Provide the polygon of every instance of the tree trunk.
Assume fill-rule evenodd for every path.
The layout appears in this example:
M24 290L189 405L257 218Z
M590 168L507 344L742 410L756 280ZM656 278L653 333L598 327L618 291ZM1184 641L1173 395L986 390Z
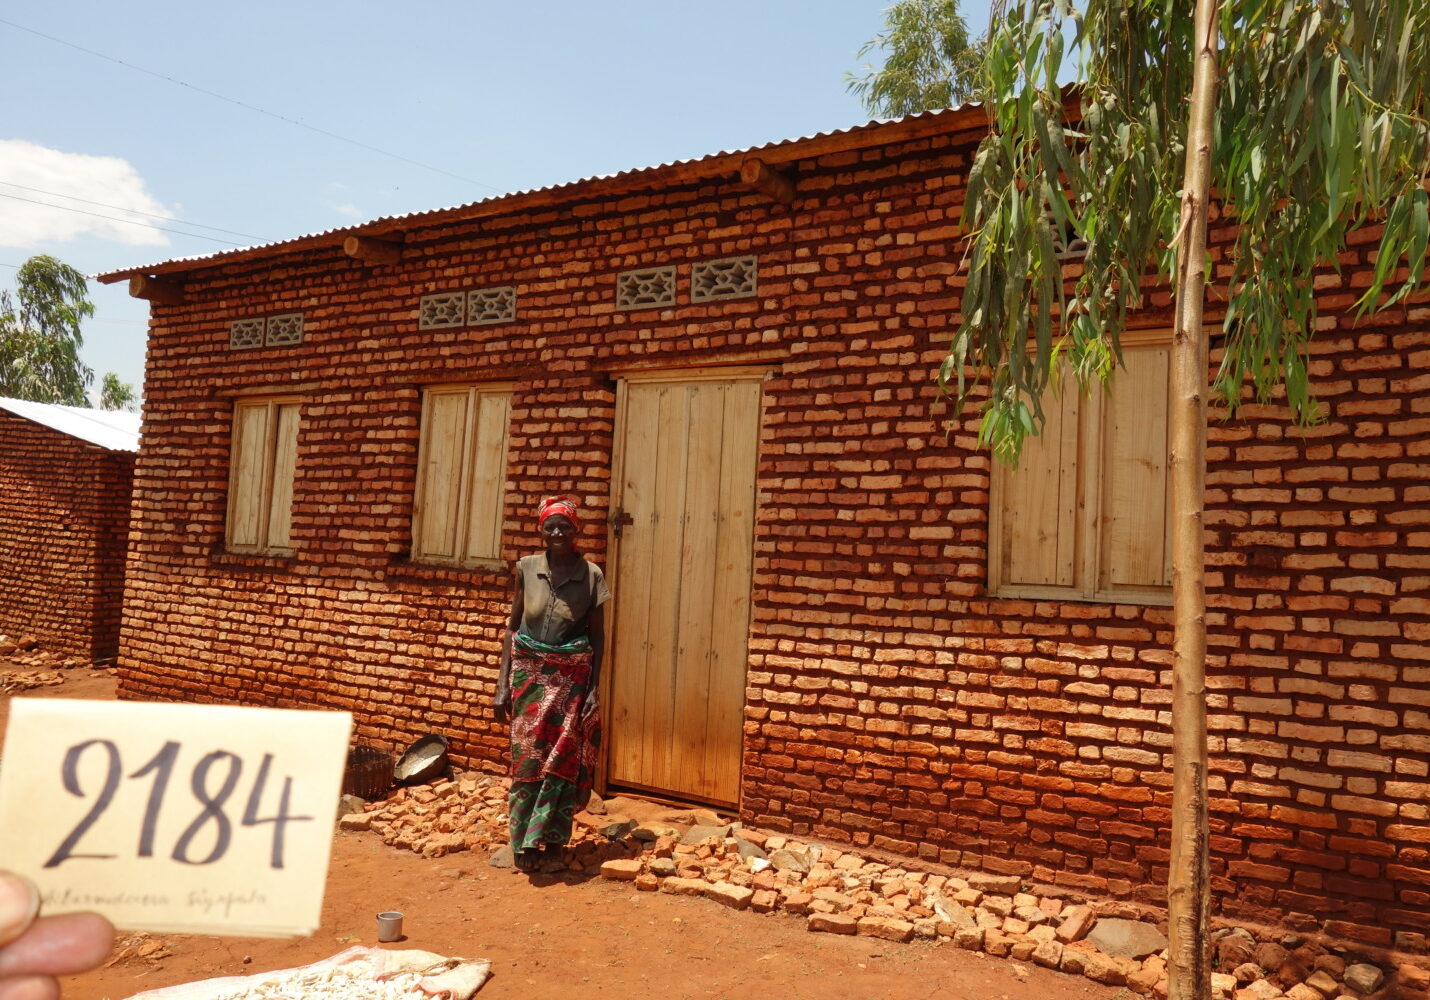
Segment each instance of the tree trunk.
M1172 691L1172 759L1173 781L1172 836L1168 882L1169 920L1169 1000L1207 1000L1211 996L1208 939L1208 851L1205 668L1206 651L1203 516L1206 450L1207 345L1202 323L1206 276L1205 267L1212 131L1218 61L1217 0L1198 0L1194 17L1194 73L1190 105L1179 239L1170 409L1171 429L1170 477L1173 500L1173 591L1175 630Z

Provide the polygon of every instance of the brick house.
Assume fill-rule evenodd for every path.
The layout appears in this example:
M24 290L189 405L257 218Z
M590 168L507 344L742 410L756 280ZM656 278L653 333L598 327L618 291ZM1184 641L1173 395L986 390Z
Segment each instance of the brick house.
M543 493L571 492L587 505L586 551L606 568L615 594L605 711L608 786L730 806L748 823L1135 901L1160 902L1168 827L1170 600L1165 549L1165 389L1170 295L1154 290L1127 344L1128 368L1107 399L1063 399L1043 440L1012 474L976 450L973 416L947 427L931 383L959 310L962 182L985 121L977 108L926 114L104 276L152 302L146 420L120 675L126 694L352 709L363 737L393 745L434 729L448 734L460 761L499 770L504 736L488 708L513 559L536 548L531 511ZM1212 421L1208 486L1213 885L1222 912L1250 919L1310 913L1336 934L1389 944L1391 931L1430 924L1430 630L1425 623L1430 566L1430 310L1423 299L1356 323L1350 313L1376 234L1369 230L1317 284L1325 324L1312 364L1328 420L1298 431L1281 407L1249 406L1237 422Z
M117 655L128 537L133 469L139 438L139 415L0 398L0 634L40 639L47 649L94 661Z

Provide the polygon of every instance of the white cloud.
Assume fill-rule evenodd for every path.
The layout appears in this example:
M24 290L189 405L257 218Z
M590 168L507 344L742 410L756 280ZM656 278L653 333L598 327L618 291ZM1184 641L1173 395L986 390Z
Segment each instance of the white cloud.
M61 152L28 141L0 139L0 247L34 248L87 235L135 246L167 246L170 240L157 227L162 222L134 212L173 218L173 214L146 191L144 181L129 161L116 157Z
M347 217L357 219L361 219L365 218L365 214L356 205L349 203L345 203L332 206L333 211L338 214Z

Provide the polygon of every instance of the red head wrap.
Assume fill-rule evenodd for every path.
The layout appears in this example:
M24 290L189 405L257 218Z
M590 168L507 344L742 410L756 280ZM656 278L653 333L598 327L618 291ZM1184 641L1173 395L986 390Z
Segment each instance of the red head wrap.
M576 500L563 496L551 496L542 500L538 509L538 528L551 516L563 516L570 520L576 529L580 531L580 521L578 515L578 504Z

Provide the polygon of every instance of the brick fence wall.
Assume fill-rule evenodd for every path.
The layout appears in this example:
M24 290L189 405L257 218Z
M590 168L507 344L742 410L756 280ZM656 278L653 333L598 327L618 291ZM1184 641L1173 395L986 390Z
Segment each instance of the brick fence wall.
M990 471L967 420L946 437L929 379L956 320L962 178L976 134L963 133L810 156L786 165L800 193L788 209L725 178L652 180L548 210L410 230L401 264L367 267L321 247L214 265L188 278L186 305L154 307L123 652L125 694L353 709L362 739L396 747L426 731L446 731L459 761L499 769L504 735L489 711L499 628L507 608L509 569L442 570L408 562L421 385L439 380L514 380L504 561L536 548L529 512L543 492L578 492L598 525L607 511L615 413L612 374L634 363L670 367L742 362L772 365L762 429L741 815L761 826L1018 875L1075 891L1158 902L1168 853L1170 612L1162 607L992 599L985 594ZM1208 501L1214 891L1225 914L1265 919L1299 911L1332 921L1334 933L1388 942L1388 928L1430 924L1430 697L1427 629L1430 309L1415 304L1355 324L1346 313L1370 251L1364 243L1319 284L1328 322L1313 365L1328 421L1297 431L1278 407L1256 407L1212 428ZM222 550L232 394L288 385L304 394L291 558L236 556ZM759 255L758 299L622 313L613 307L617 271L736 255ZM511 284L521 295L516 324L418 331L416 299L431 292ZM305 313L307 343L297 348L228 351L231 319L292 311ZM1165 293L1138 322L1165 325ZM601 562L605 540L595 530L586 547Z
M41 639L47 649L95 660L115 656L118 646L134 455L129 452L111 452L0 409L0 634Z

